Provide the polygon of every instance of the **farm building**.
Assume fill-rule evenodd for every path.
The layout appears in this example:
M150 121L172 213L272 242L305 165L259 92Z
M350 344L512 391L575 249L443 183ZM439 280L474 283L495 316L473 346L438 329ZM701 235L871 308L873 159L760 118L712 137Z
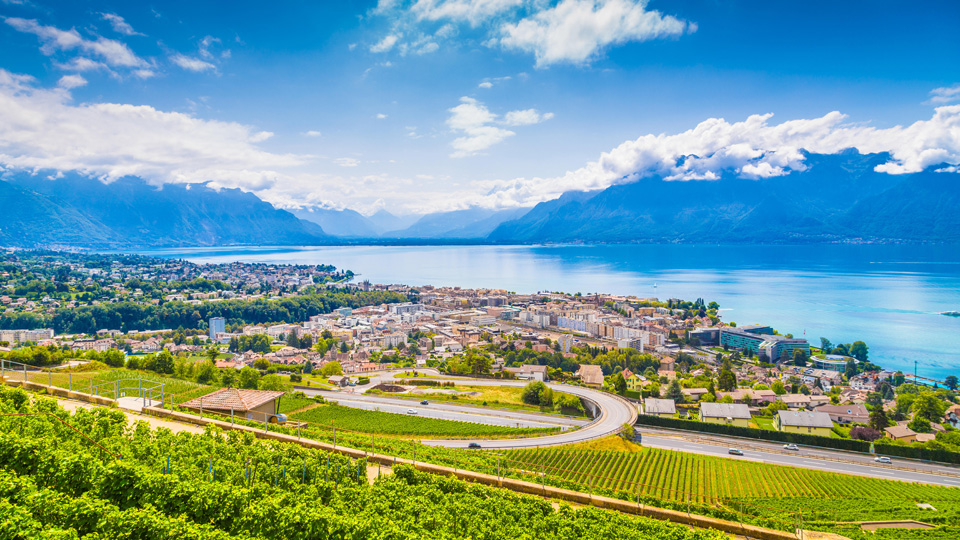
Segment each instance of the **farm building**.
M699 419L703 422L730 425L742 427L748 427L751 417L748 406L744 404L712 403L701 403Z
M798 433L803 433L829 437L833 426L833 422L829 414L822 412L800 411L779 411L774 420L774 426L778 431Z
M904 425L897 425L895 426L884 428L885 436L891 439L910 443L915 442L918 434Z
M277 421L276 417L279 406L279 400L285 393L281 391L271 391L225 388L183 403L179 406L191 409L230 414L242 414L245 418L257 421Z

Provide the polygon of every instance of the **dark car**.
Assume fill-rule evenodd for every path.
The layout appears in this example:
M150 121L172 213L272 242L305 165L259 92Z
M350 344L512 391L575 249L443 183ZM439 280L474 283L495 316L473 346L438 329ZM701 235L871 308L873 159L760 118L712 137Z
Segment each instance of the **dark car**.
M743 456L743 452L741 450L734 448L730 448L728 451L729 454L734 455Z
M422 405L429 405L429 402L427 400L423 400L419 403Z
M480 443L472 442L468 444L468 448L473 449L480 449L481 447Z

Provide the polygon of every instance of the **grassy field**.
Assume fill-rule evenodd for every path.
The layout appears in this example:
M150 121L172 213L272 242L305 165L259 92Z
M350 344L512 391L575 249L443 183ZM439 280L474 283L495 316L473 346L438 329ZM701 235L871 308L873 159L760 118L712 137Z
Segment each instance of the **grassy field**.
M317 425L365 433L405 436L456 438L502 437L514 437L546 434L558 432L558 428L518 428L454 421L375 411L370 411L335 405L323 405L292 415L291 419L308 422L313 426Z
M522 387L497 387L474 385L458 385L452 388L444 388L444 390L454 390L462 392L475 392L479 394L475 396L461 395L450 395L442 393L414 394L382 394L386 396L419 400L424 399L431 401L506 409L549 414L562 414L572 416L585 416L577 411L565 411L561 412L554 409L524 403L521 398ZM431 387L423 387L425 391ZM554 394L559 397L559 392Z

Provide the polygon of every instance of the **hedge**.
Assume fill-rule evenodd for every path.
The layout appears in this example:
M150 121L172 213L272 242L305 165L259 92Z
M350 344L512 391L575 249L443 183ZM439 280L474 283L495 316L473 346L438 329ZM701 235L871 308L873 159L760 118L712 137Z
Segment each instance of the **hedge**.
M710 433L762 440L774 441L858 452L869 453L870 442L853 439L841 439L805 434L758 429L688 420L650 415L639 415L636 424ZM878 454L953 464L960 464L960 453L937 449L931 449L889 444L880 439L876 443L875 449Z

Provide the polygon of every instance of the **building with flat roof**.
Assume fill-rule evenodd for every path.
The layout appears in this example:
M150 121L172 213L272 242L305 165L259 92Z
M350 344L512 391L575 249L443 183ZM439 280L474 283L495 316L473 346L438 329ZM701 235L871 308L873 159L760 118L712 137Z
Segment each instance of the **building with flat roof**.
M797 349L803 350L809 357L810 347L806 339L798 338L788 338L784 336L772 334L772 330L767 326L752 325L743 327L723 327L720 332L720 344L743 350L748 350L758 355L765 354L771 362L778 361L785 352L789 359L793 358L793 351Z
M225 319L222 317L214 317L209 320L209 339L215 341L217 338L217 334L221 333L225 333Z

